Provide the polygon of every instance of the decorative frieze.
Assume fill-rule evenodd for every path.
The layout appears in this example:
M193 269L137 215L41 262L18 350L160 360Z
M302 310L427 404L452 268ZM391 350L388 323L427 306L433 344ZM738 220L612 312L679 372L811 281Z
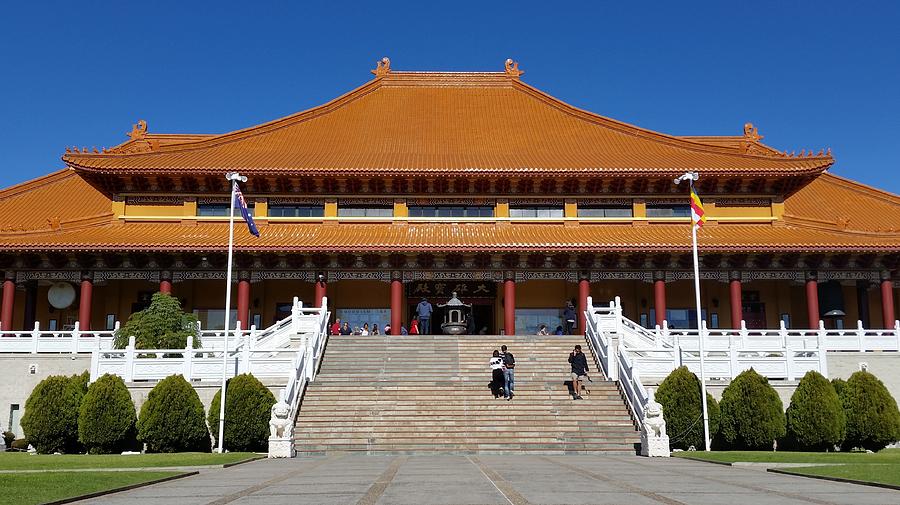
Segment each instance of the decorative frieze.
M652 282L653 278L653 271L645 270L634 271L606 270L601 271L592 271L590 274L590 282L597 282L607 280L634 280L646 282Z
M95 281L124 280L141 280L153 282L159 282L160 278L160 274L159 271L149 270L99 270L94 272L93 277Z
M73 270L41 270L39 271L20 271L16 273L16 282L23 282L31 280L64 281L77 282L81 280L81 272Z

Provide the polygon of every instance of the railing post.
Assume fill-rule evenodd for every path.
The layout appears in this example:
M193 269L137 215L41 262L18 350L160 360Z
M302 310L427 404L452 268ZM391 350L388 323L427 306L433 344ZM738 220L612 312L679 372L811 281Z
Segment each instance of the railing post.
M240 368L241 373L250 373L250 365L251 351L250 347L251 345L251 341L249 337L244 337L244 345L242 351L241 364Z
M71 354L78 354L78 347L80 335L80 321L75 321L74 328L71 334L72 336L72 347Z
M99 377L99 369L100 349L101 345L99 337L96 340L94 348L92 349L90 371L90 382L96 381Z
M865 330L863 327L862 321L858 320L857 323L857 327L856 331L858 340L858 347L860 352L864 352L867 350L865 344Z
M786 366L787 380L795 380L796 378L794 359L794 354L789 344L785 338L784 343L784 354L786 362Z
M32 354L38 353L39 340L40 330L40 322L35 320L34 327L32 334Z
M304 368L305 374L308 381L314 380L314 373L316 366L316 360L313 354L313 336L307 335L304 342L306 349L305 353L307 362Z
M129 339L128 344L125 349L125 367L123 380L126 382L133 382L134 372L135 350L136 340L134 336L130 336Z
M819 364L819 372L828 379L827 354L826 335L826 331L823 324L820 323L817 333L817 349Z
M619 350L618 346L619 334L609 335L609 343L607 355L607 361L608 359L607 367L608 379L615 381L619 380L618 365L618 358Z
M741 320L740 327L741 349L748 349L748 331L745 320Z
M655 325L653 336L654 347L657 348L662 348L661 335L661 329L660 325Z
M294 297L292 306L291 315L291 333L295 335L299 333L300 327L300 310L302 306L300 301L298 297Z
M614 329L617 338L621 338L623 330L622 313L620 298L617 295L614 299L614 307L615 325Z
M900 320L895 320L894 329L895 336L897 341L897 350L900 351Z
M187 336L183 362L183 370L182 374L187 382L191 382L192 378L193 345L193 336Z

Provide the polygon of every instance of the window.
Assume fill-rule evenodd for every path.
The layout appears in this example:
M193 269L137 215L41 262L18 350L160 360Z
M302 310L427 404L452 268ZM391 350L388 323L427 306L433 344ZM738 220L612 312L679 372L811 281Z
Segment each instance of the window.
M560 308L548 308L542 309L538 308L530 309L516 309L515 311L515 327L518 333L525 332L523 333L533 335L537 333L541 324L546 325L548 332L552 334L556 332L557 327L564 327Z
M687 204L649 204L646 208L646 213L647 217L691 217L690 206Z
M550 205L542 205L532 206L512 206L510 209L510 218L560 218L564 217L564 211L562 206Z
M228 203L206 203L197 205L197 216L208 216L227 217L230 215ZM253 215L255 205L251 202L247 204L251 215ZM240 212L236 208L235 213L236 216L240 216Z
M578 205L577 212L578 217L594 217L617 218L629 218L633 216L633 210L631 205Z
M336 318L341 319L342 323L348 322L352 332L364 325L368 323L370 334L376 324L379 328L379 332L383 334L383 327L390 322L390 309L386 308L345 308L343 309L336 309Z
M338 207L338 217L393 217L393 206L383 205L348 205Z
M670 329L697 329L696 309L673 309L667 308L666 313L666 320ZM655 309L650 309L650 321L656 321ZM706 321L707 315L705 308L701 313L701 318Z
M441 218L452 217L464 217L468 218L489 217L494 217L494 208L491 206L458 206L448 205L426 206L416 205L414 206L409 206L409 217L437 217Z
M194 309L193 312L202 326L200 327L205 330L223 330L225 326L224 323L224 319L225 311L222 309ZM230 312L229 325L232 329L235 327L235 323L237 316L237 309L231 309Z
M268 217L302 217L306 218L311 217L324 217L324 205L270 205L268 208Z

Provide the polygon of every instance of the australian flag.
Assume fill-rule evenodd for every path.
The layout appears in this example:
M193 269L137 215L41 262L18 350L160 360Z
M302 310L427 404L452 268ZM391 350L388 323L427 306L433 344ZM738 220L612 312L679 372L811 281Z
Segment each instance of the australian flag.
M246 202L237 182L234 182L235 204L240 211L243 218L247 224L250 233L259 238L260 233L249 210Z

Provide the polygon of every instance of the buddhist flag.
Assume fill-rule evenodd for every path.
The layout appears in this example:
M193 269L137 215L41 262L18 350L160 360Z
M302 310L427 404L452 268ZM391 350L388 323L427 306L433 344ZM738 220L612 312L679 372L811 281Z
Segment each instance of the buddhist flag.
M690 203L692 222L694 226L698 229L702 227L706 220L705 212L703 208L702 203L692 184L691 183L690 192Z
M235 205L240 211L243 218L247 224L250 233L259 238L260 233L249 210L245 200L237 182L234 182L235 201Z

